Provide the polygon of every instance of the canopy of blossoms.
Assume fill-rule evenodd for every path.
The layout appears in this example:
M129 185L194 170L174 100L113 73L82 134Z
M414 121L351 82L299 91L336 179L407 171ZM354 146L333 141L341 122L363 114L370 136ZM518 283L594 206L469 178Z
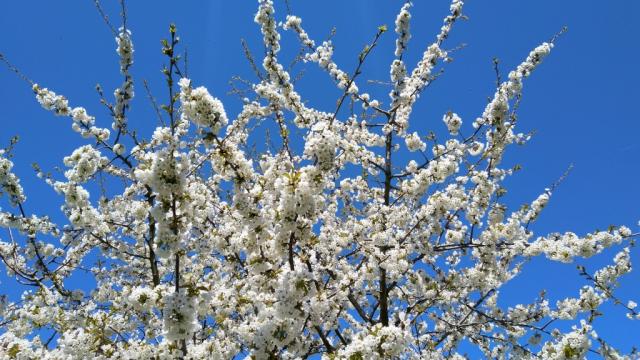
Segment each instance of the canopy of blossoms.
M296 359L319 355L327 359L463 359L463 343L474 345L487 358L550 359L578 359L597 354L610 360L626 358L598 336L591 323L601 305L609 301L625 308L629 318L639 319L635 302L616 298L617 278L631 270L632 230L622 226L580 235L571 232L536 235L529 229L551 198L553 186L521 208L509 209L501 201L503 183L517 169L501 167L503 155L511 145L526 143L528 136L518 132L516 110L525 82L554 48L554 40L537 45L497 88L489 103L475 119L465 120L452 111L441 116L449 137L438 139L409 131L414 105L449 57L443 45L456 23L464 18L462 0L453 0L442 27L416 64L407 64L403 57L410 39L411 2L401 6L393 29L382 26L360 54L355 71L342 69L333 59L332 41L315 42L297 16L276 17L273 0L259 0L255 18L266 48L257 80L238 114L228 114L221 99L183 74L175 26L161 49L169 62L164 70L169 100L157 109L166 122L144 140L128 127L128 110L134 95L132 31L124 26L114 32L123 82L110 102L102 98L112 117L110 128L67 98L39 84L31 84L37 101L54 115L69 118L72 129L87 141L63 160L66 170L58 177L37 169L39 176L61 196L68 223L58 224L31 208L11 162L11 149L0 151L0 193L7 206L0 211L0 227L11 230L0 235L0 258L8 275L29 288L18 301L3 300L0 310L0 359L227 359L247 357L258 359ZM572 297L552 303L542 294L510 308L498 307L501 286L516 277L525 263L538 255L564 263L594 256L611 247L620 249L610 265L595 271L579 268L589 284ZM303 47L302 61L319 66L342 92L335 109L310 108L279 58L281 32L294 32ZM359 69L381 38L396 35L395 58L389 66L389 98L377 99L365 92ZM246 146L256 120L274 124L276 148L251 156ZM64 281L79 271L96 281L91 290L70 288ZM115 196L107 197L88 190L105 176ZM414 153L414 161L397 156L399 150ZM361 111L346 111L347 103L356 104ZM292 139L304 145L299 149L292 145Z

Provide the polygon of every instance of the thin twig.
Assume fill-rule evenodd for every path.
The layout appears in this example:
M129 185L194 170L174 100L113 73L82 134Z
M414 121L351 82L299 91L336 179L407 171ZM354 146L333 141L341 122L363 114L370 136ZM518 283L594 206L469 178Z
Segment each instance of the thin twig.
M143 80L143 84L145 89L147 93L147 96L151 103L154 109L159 120L163 127L166 126L159 107L155 99L152 94L148 84L147 80Z
M5 64L8 68L10 70L17 74L17 75L21 80L25 81L31 85L33 86L36 83L30 79L23 74L20 70L11 63L8 60L4 55L4 54L0 53L0 60L5 63Z
M105 23L113 34L113 35L117 37L118 33L115 28L111 23L108 17L104 11L100 3L100 0L94 0L94 3L97 10L104 21Z

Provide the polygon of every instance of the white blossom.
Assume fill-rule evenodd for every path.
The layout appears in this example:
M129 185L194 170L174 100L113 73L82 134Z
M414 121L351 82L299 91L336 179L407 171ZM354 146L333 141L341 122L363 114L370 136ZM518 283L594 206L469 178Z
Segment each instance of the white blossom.
M411 15L409 11L412 3L408 2L403 5L397 17L395 23L395 31L398 35L398 39L396 41L396 47L395 56L400 57L404 51L411 36L409 28L409 22L411 18Z
M181 340L190 338L195 331L198 325L196 317L195 299L181 292L177 293L176 292L164 295L163 300L164 304L163 313L163 320L164 336L170 341Z
M213 96L205 86L193 87L176 49L166 84L172 97L159 125L147 134L126 121L133 98L131 31L124 26L115 32L122 84L114 93L115 104L102 100L109 110L93 117L85 107L73 107L65 97L36 84L32 86L37 101L54 115L70 117L72 129L87 140L62 159L64 171L50 171L51 164L35 166L37 176L59 194L60 216L33 215L14 165L12 146L0 152L0 194L8 209L0 208L0 260L7 275L2 285L15 288L21 296L0 296L0 359L234 359L293 359L315 357L342 359L465 359L470 348L475 357L497 359L577 359L589 356L595 345L604 358L631 359L606 343L593 328L606 305L621 306L629 319L640 319L636 301L621 297L616 291L632 268L632 247L637 230L616 224L587 234L570 231L541 233L536 221L549 205L554 185L518 208L518 191L509 191L518 167L500 165L509 144L525 144L530 136L517 130L513 107L523 94L523 82L552 50L553 43L540 44L507 76L473 125L473 133L461 132L462 118L452 111L443 116L446 132L436 122L431 133L413 132L416 102L449 59L445 42L457 21L465 18L461 0L453 0L440 29L410 67L408 47L412 4L405 1L395 19L395 46L390 45L389 84L364 81L370 65L362 66L369 51L380 51L386 26L379 27L374 41L359 52L358 71L348 73L337 64L340 38L313 41L296 14L281 14L272 0L259 0L254 19L262 35L261 58L256 62L257 83L247 83L236 106ZM531 283L540 296L505 299L504 290L536 256L562 263L576 263L585 284L571 296L546 295L545 284ZM307 100L291 70L287 39L294 41L301 67L315 63L336 88L337 99ZM614 251L613 260L595 269L581 264L581 260ZM115 139L101 124L110 115ZM375 99L386 84L390 102ZM294 36L281 38L280 31L288 30Z
M419 135L415 132L411 134L406 136L405 141L406 145L410 152L411 151L418 151L416 150L425 151L426 149L426 144L420 139Z
M451 135L457 135L460 127L462 123L462 121L458 114L451 112L449 112L444 115L443 120L447 127Z
M191 80L183 78L179 81L180 89L180 98L182 106L182 113L185 119L192 121L197 125L210 128L215 135L223 126L227 125L228 121L226 113L220 100L211 96L206 88L201 86L194 89L191 86Z
M12 161L4 157L4 150L0 150L0 196L4 193L8 196L13 206L16 206L26 200L26 196L25 195L19 179L12 171L14 165Z

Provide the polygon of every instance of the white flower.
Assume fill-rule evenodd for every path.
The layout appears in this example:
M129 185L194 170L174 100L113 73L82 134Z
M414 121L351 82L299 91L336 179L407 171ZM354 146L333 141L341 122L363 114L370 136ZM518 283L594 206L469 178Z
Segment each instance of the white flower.
M65 116L70 114L71 110L68 104L68 100L64 96L58 95L54 92L46 88L41 88L35 83L32 88L36 95L37 100L41 104L44 109L53 111L57 115Z
M416 131L413 133L405 137L405 143L409 151L425 151L426 149L426 144L422 141Z
M125 153L126 149L124 145L120 143L116 144L115 144L113 148L114 153L120 156L121 156Z
M176 293L175 292L164 295L163 300L164 304L163 315L163 323L164 335L168 341L174 341L178 340L189 339L198 327L196 312L195 299L182 292Z
M631 229L625 226L621 226L618 230L619 234L623 237L629 237L633 234L632 233Z
M408 2L403 5L397 17L395 23L395 31L398 35L396 42L395 56L399 57L404 51L411 36L409 28L409 22L411 18L411 15L409 11L412 3Z
M121 27L119 30L119 34L116 38L117 45L118 45L116 50L120 58L120 62L121 70L122 74L126 74L128 68L133 62L133 45L131 39L131 32L129 29L125 29Z
M571 321L600 313L623 275L631 271L632 230L624 226L582 235L571 232L534 235L532 223L550 201L550 188L519 209L503 197L515 168L500 168L500 158L509 144L526 142L527 136L517 132L508 109L520 95L523 81L551 50L551 43L536 47L499 87L468 138L459 135L463 120L452 111L442 116L449 133L429 140L409 131L410 116L421 93L436 76L439 61L448 58L444 41L462 14L462 0L453 0L435 40L426 46L417 64L410 64L404 55L410 36L410 2L404 2L395 22L397 41L390 69L391 85L389 107L380 108L380 90L362 91L334 60L335 45L329 39L315 46L296 15L276 16L273 0L260 0L255 19L262 33L264 56L258 82L241 90L238 115L228 119L223 103L203 87L194 88L189 78L178 79L180 109L170 125L158 126L149 138L129 127L124 116L133 96L131 32L122 28L115 34L124 83L115 92L112 127L118 138L106 143L111 131L96 127L96 119L81 107L71 107L65 97L34 84L36 100L52 113L71 117L73 130L89 140L64 159L66 180L37 168L38 176L60 194L65 222L60 228L27 203L8 148L0 154L0 200L16 207L0 213L0 263L8 276L29 288L21 297L0 295L0 357L32 359L201 359L334 357L338 359L461 359L468 344L479 346L479 358L558 359L585 357L598 334L588 324L541 331L537 327L555 319ZM550 303L544 295L505 307L501 292L535 255L564 263L597 255L618 244L622 248L610 264L591 272L594 281L579 290L579 295ZM281 30L291 30L303 46L298 58L317 64L335 84L339 101L346 100L341 110L316 108L294 88L298 85L279 57ZM602 343L598 350L605 358L622 358ZM640 318L633 300L626 304L628 318ZM78 290L75 276L86 273L92 279ZM251 147L268 132L264 146ZM50 343L39 338L57 331ZM179 62L175 74L186 70Z
M444 115L443 120L445 123L451 135L457 135L462 122L461 118L455 113L451 112L449 112Z
M12 171L14 163L4 157L4 150L0 154L0 197L4 191L9 197L12 205L16 206L26 200L26 196L25 195L19 179Z
M99 170L109 162L107 158L101 155L101 153L90 145L85 145L75 150L71 155L64 158L64 164L72 169L65 172L65 176L71 181L78 183L86 182L88 180Z
M480 142L476 141L474 141L468 146L467 150L471 156L477 156L481 154L484 148L484 144Z
M127 298L127 302L135 309L139 311L148 311L154 307L158 298L157 294L154 290L144 286L140 286L132 289Z
M297 33L300 40L303 45L311 48L315 47L315 42L309 38L308 34L304 30L301 26L302 19L296 16L291 15L287 15L286 21L283 27L285 30L289 29L293 29Z
M185 119L192 121L198 125L210 128L213 133L217 134L221 127L226 126L228 119L222 103L220 100L211 96L206 88L202 86L194 89L191 87L191 83L189 79L183 78L178 82L181 89L180 94L180 98L182 106L182 114Z

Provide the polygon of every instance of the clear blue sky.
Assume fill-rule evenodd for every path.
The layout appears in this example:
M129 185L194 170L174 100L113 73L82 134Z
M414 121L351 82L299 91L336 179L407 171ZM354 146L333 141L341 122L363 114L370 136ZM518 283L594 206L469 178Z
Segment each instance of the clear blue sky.
M452 48L464 42L468 46L454 54L455 61L445 67L445 74L426 91L413 113L412 130L443 130L441 115L450 109L460 114L467 125L482 112L488 96L493 94L495 77L491 58L500 57L503 76L521 61L531 49L567 25L569 29L543 64L526 83L520 113L520 131L537 131L528 146L512 148L506 164L522 163L523 170L509 181L508 203L515 207L534 198L561 175L571 163L576 167L559 188L533 229L540 234L571 230L581 234L613 224L627 224L638 231L640 189L637 185L640 172L640 123L636 109L640 96L639 35L640 2L631 0L557 1L469 0L464 10L470 20L457 24L446 46ZM230 77L237 75L254 80L239 43L244 37L258 58L261 53L260 34L253 20L256 1L155 1L129 1L128 10L135 48L133 74L137 82L130 123L147 136L157 124L140 80L147 78L160 101L166 97L162 87L160 39L167 36L169 22L176 22L183 45L189 48L189 73L196 85L206 85L214 95L226 100L227 113L235 116L241 102L228 94ZM106 127L110 122L105 109L99 104L94 87L99 82L109 96L120 83L114 39L93 6L93 1L62 1L4 0L0 20L4 31L0 50L31 79L68 97L72 106L84 106ZM62 165L61 159L84 142L70 130L70 119L53 117L38 106L29 87L8 70L0 70L0 95L3 112L0 146L7 144L11 136L17 134L22 138L15 155L16 167L28 194L27 212L50 213L61 223L60 198L33 175L30 164L37 160L46 171ZM335 61L347 71L354 67L359 50L372 38L380 24L388 24L391 29L401 2L388 0L316 1L290 0L292 13L303 17L303 25L315 41L323 40L335 25ZM549 289L551 299L576 295L582 284L574 265L557 265L540 259L527 266L523 275L505 288L504 304L513 304L520 296L528 300L542 288ZM425 46L433 39L448 8L448 1L414 1L411 39L407 63L415 64ZM606 307L610 315L595 322L602 336L626 350L640 343L640 323L627 321L622 310ZM337 96L329 79L311 66L298 88L311 105L332 109ZM395 36L389 31L365 68L363 78L387 81ZM640 271L623 279L620 298L640 300ZM293 55L298 48L291 34L285 34L284 57ZM116 0L105 0L105 9L118 25L118 8ZM592 270L613 258L612 252L595 261L580 261ZM369 92L384 95L387 90L373 84ZM284 1L277 0L279 20L285 13ZM640 265L640 251L634 250L632 259ZM10 282L0 275L4 292Z

